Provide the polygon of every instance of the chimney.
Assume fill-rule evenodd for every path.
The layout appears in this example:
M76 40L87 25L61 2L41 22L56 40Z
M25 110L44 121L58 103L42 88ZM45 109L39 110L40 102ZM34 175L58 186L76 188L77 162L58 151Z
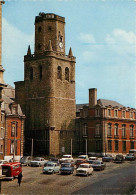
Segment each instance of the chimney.
M94 107L97 103L97 88L93 88L89 89L89 108Z

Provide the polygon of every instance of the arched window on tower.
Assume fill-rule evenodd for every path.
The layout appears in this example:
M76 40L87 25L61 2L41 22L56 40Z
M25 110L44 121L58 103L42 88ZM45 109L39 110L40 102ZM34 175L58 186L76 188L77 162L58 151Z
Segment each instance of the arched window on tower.
M39 69L39 79L42 80L42 66L40 64Z
M65 80L69 81L69 68L67 66L65 69Z
M57 69L57 78L61 80L62 80L62 69L59 65Z
M30 80L33 80L33 68L31 66L30 71Z

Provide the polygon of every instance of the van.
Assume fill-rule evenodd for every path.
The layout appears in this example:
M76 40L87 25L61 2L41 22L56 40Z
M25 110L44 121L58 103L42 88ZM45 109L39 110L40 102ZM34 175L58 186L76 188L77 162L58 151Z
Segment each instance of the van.
M2 167L2 175L6 176L5 177L5 179L11 179L12 180L16 177L18 177L19 173L22 173L22 167L21 163L17 162L9 162L11 163L3 164Z
M136 149L131 149L130 148L129 153L133 154L135 159L136 159Z

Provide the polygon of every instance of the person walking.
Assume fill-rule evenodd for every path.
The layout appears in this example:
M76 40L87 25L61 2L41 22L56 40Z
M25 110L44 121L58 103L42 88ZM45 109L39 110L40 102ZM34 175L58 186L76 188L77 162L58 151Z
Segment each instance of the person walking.
M19 186L20 186L22 178L23 176L21 171L18 176L18 182Z

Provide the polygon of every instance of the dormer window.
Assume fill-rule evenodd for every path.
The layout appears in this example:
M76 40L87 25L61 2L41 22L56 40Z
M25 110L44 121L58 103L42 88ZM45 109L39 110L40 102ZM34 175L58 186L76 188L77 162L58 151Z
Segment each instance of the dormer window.
M125 118L125 111L122 111L122 118Z
M118 110L116 110L118 109L114 110L114 117L118 117Z
M133 112L130 112L130 119L133 119Z
M100 109L95 109L95 116L100 116Z
M111 115L111 109L108 109L107 112L107 116L110 117Z
M12 106L11 110L12 114L17 114L17 106L13 105Z

